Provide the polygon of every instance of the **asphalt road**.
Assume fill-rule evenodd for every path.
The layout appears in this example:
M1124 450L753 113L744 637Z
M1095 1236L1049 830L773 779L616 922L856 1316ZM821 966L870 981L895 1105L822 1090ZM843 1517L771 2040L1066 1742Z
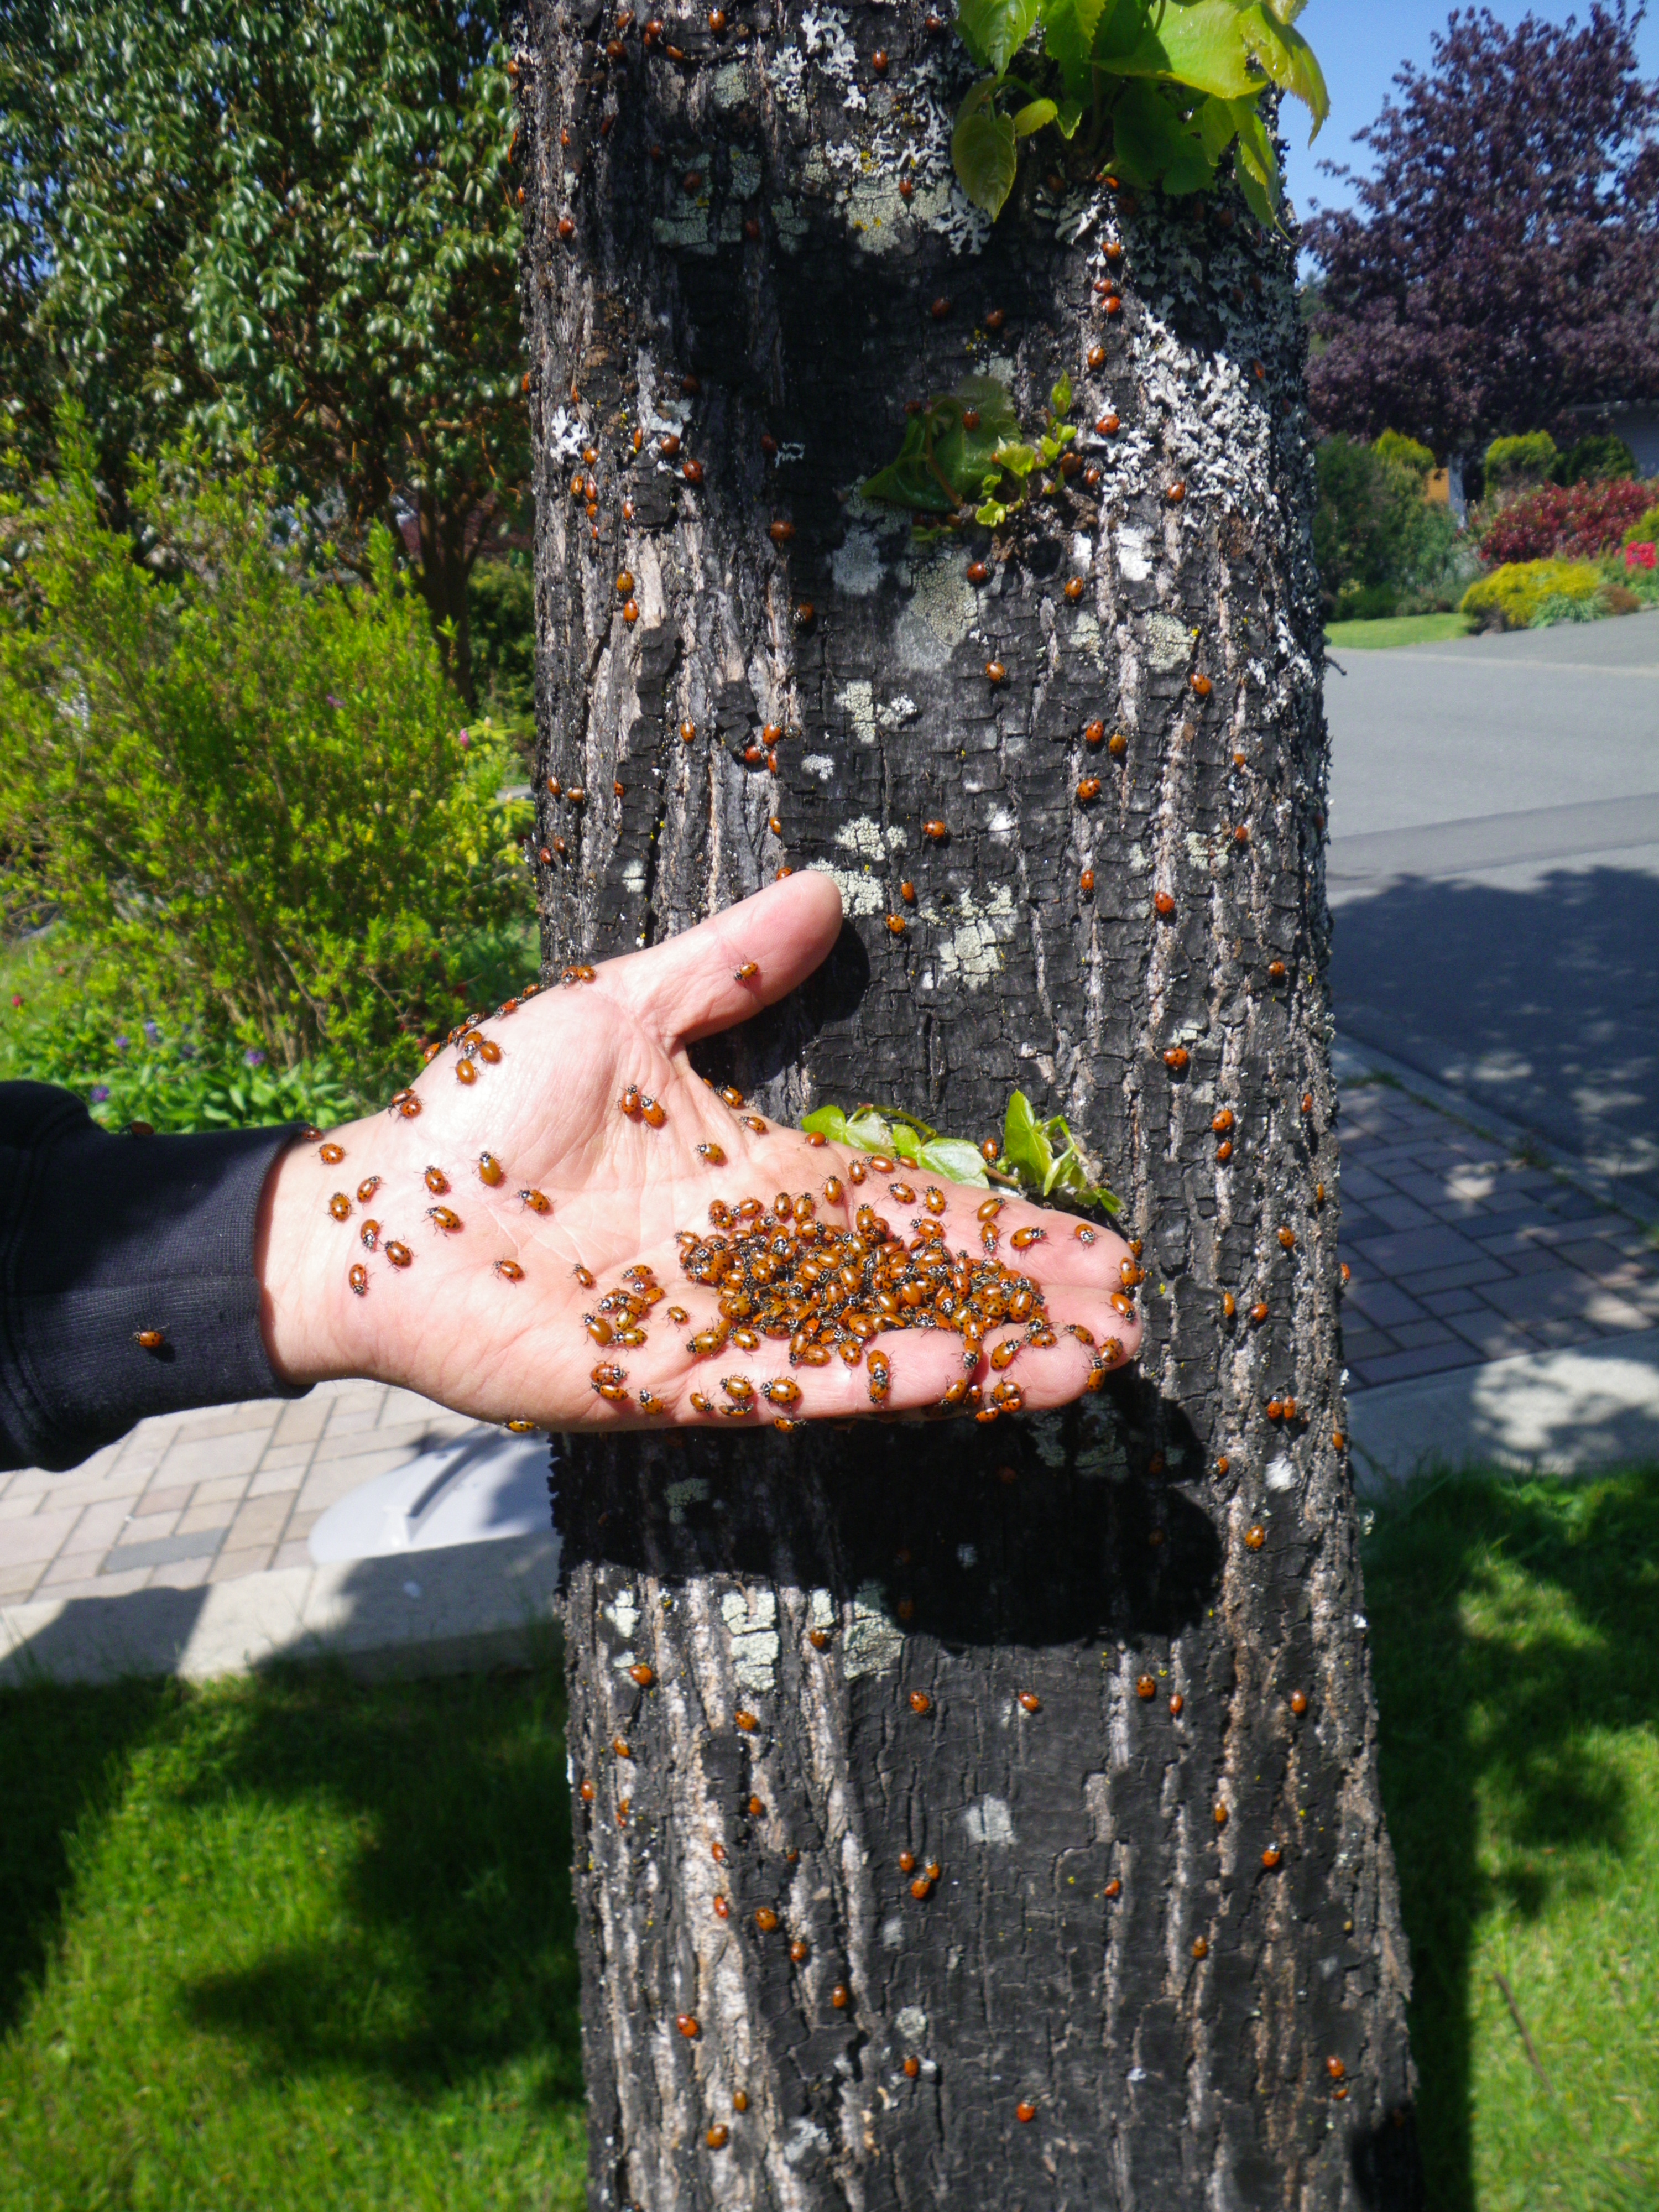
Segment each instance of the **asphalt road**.
M1333 756L1328 886L1336 920L1334 984L1339 1030L1508 1115L1659 1206L1659 611L1625 618L1409 649L1337 651L1325 685Z

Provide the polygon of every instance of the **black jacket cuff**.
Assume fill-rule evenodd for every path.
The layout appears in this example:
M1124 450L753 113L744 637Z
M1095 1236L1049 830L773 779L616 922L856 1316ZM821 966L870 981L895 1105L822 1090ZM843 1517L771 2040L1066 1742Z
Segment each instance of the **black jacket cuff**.
M0 1467L71 1468L148 1416L240 1400L305 1394L277 1381L263 1344L253 1254L261 1192L272 1164L298 1133L298 1127L173 1136L112 1135L96 1127L79 1098L41 1084L0 1084ZM146 1350L138 1335L159 1331L161 1342Z

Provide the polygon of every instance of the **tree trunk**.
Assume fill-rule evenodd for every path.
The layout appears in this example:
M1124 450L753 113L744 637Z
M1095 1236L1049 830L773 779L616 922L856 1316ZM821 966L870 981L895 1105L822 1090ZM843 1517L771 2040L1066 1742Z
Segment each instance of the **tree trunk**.
M469 709L476 707L467 586L472 556L467 540L471 508L441 504L422 489L417 504L420 564L413 580L428 606L429 618L451 680ZM453 625L446 635L444 625Z
M1147 1343L1139 1371L1059 1418L820 1432L567 1440L558 1468L593 2207L605 2208L1407 2208L1420 2203L1405 2020L1407 1965L1382 1809L1340 1384L1337 1181L1321 854L1326 762L1292 245L1262 236L1230 192L1209 207L1113 193L1076 153L1057 191L1042 149L993 230L952 186L948 123L968 76L917 0L888 7L672 22L653 41L538 3L520 47L537 478L540 769L588 800L540 802L567 847L541 882L547 963L656 941L794 866L835 873L848 924L818 979L702 1058L781 1117L871 1098L975 1138L996 1132L1014 1086L1080 1131L1145 1242ZM996 538L975 526L927 546L855 489L899 449L905 406L973 371L1001 377L1034 430L1061 370L1076 383L1085 464Z

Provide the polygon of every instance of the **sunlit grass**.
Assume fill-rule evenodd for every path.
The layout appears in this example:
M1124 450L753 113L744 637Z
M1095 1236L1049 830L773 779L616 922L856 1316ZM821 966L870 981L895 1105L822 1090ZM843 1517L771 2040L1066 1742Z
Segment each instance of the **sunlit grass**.
M1382 1730L1382 1778L1414 1961L1413 2037L1422 2084L1418 2112L1436 2212L1544 2212L1544 2207L1650 2209L1659 2200L1659 1473L1650 1469L1577 1486L1476 1478L1451 1480L1383 1514L1367 1548L1367 1593ZM1510 2004L1533 2042L1534 2063Z
M1328 647L1334 648L1382 648L1433 643L1470 636L1477 626L1469 617L1455 612L1333 623L1325 632Z
M216 1686L27 1690L0 1698L0 1892L7 1899L0 1954L0 2200L9 2212L133 2207L136 2212L324 2212L324 2208L576 2208L583 2200L584 2155L560 1686L553 1670L366 1689L326 1672Z

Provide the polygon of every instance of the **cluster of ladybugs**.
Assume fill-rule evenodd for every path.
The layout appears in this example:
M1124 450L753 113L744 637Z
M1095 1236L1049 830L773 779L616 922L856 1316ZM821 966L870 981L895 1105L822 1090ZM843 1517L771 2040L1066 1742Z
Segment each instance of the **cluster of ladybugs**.
M939 1409L989 1422L1024 1407L1024 1392L1006 1372L1024 1345L1046 1348L1057 1341L1039 1285L999 1258L1000 1197L989 1197L979 1206L981 1255L949 1251L940 1218L948 1203L943 1189L926 1188L908 1243L868 1202L860 1204L848 1227L821 1220L811 1193L710 1202L710 1229L679 1232L679 1263L687 1278L717 1292L717 1317L688 1338L686 1351L700 1361L736 1350L753 1354L769 1340L786 1345L791 1366L865 1365L871 1404L884 1407L892 1389L890 1358L869 1341L881 1333L917 1328L951 1329L961 1338L965 1375L949 1384ZM646 1342L645 1319L665 1295L648 1266L634 1266L583 1320L591 1338L606 1350ZM786 1376L760 1382L735 1373L720 1378L720 1397L693 1390L690 1404L701 1413L738 1420L773 1407L775 1425L786 1432L797 1429L800 1386ZM1097 1389L1125 1354L1115 1337L1102 1346L1081 1324L1066 1328L1093 1353L1090 1387ZM999 1342L989 1356L999 1379L988 1390L969 1380L981 1362L987 1330L1023 1323L1025 1336ZM627 1371L611 1358L591 1370L595 1393L614 1403L628 1401ZM853 1184L895 1171L895 1161L878 1154L853 1158L846 1173ZM826 1206L848 1206L847 1185L834 1174L821 1187ZM1030 1224L1012 1232L1012 1247L1023 1252L1048 1235ZM918 1194L908 1182L892 1182L888 1193L900 1205L915 1205ZM630 1087L621 1103L624 1113L645 1115L647 1105ZM653 1392L635 1393L646 1413L666 1410ZM682 1326L690 1318L683 1306L669 1305L666 1318ZM698 1147L707 1160L720 1165L725 1154L715 1145ZM1075 1235L1092 1243L1096 1231L1078 1223ZM1133 1304L1120 1292L1114 1302L1127 1316ZM726 1103L742 1106L741 1093L725 1091Z

